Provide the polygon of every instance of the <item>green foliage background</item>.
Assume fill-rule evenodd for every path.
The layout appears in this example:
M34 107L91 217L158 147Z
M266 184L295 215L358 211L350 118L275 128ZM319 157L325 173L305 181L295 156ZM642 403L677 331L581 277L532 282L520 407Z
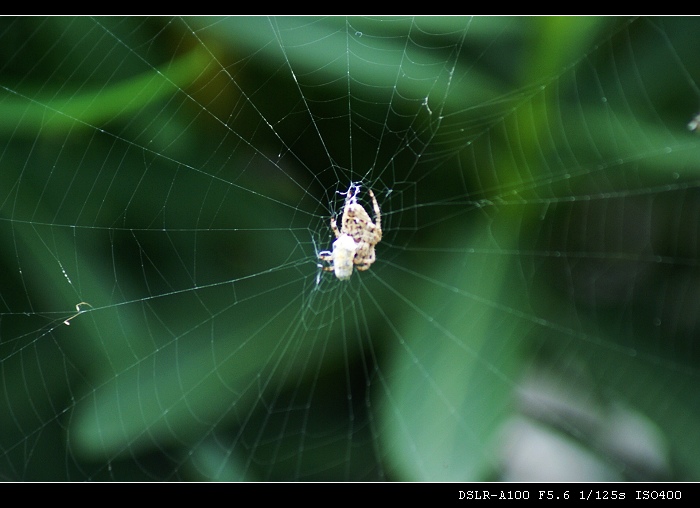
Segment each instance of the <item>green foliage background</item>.
M697 18L618 19L614 18L241 18L215 19L34 17L0 19L0 264L0 477L6 480L471 480L500 478L499 433L502 425L524 409L517 404L525 378L545 374L597 416L597 424L551 412L556 432L589 450L612 468L612 479L646 479L639 465L611 452L600 440L615 408L628 406L654 425L671 464L653 479L700 479L698 379L698 140L685 126L698 108ZM317 270L312 235L324 231L337 191L345 189L333 165L362 176L369 167L386 168L368 178L382 202L385 236L376 266L344 287L314 292ZM67 328L62 323L82 301L88 302ZM348 143L347 109L357 124ZM427 96L430 111L415 104Z

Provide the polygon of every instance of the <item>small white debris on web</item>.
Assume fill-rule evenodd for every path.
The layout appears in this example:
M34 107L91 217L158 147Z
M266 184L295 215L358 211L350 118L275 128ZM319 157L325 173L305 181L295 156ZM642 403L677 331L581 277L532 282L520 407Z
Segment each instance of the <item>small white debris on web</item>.
M85 305L89 307L92 307L89 303L85 302L81 302L75 305L77 313L65 320L63 323L68 326L70 325L70 321L84 311L81 307L81 306Z

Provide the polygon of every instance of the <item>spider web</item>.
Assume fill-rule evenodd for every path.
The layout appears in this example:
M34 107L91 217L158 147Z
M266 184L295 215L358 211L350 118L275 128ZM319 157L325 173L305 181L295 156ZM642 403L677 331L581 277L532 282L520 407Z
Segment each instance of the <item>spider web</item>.
M63 18L0 18L0 221L2 276L0 301L0 477L5 480L652 480L700 479L698 312L700 211L699 142L692 121L700 106L700 56L693 48L698 19L420 17L416 18ZM341 216L346 192L353 186L368 213L372 189L381 209L383 237L371 268L340 282L317 256L332 245L331 217Z

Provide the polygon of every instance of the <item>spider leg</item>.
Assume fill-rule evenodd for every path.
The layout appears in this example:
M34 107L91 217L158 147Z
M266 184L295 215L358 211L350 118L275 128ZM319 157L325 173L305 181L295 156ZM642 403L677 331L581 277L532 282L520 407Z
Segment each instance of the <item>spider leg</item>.
M331 220L331 227L337 239L338 238L341 236L340 230L339 232L335 218L336 217L332 217Z
M359 194L360 188L360 184L351 184L351 185L347 192L346 197L346 205L349 204L353 203L357 201L357 195ZM352 191L354 188L354 194Z
M333 257L331 252L329 251L323 251L318 254L318 258L323 261L330 262L331 264L328 266L322 267L323 272L324 271L334 271L334 267L332 263L333 262Z
M375 227L381 231L381 214L379 206L374 194L372 190L370 189L369 188L369 193L372 200L374 212L375 214Z

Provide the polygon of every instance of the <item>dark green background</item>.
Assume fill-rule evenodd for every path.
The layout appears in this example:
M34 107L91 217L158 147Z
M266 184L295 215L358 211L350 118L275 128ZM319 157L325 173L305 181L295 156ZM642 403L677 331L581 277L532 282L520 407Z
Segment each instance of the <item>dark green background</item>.
M514 459L502 434L523 417L596 464L594 479L700 479L698 296L699 201L697 136L685 127L700 107L697 18L226 18L0 17L0 479L9 480L508 480ZM316 253L331 246L330 216L342 211L342 195L352 180L374 190L381 205L384 236L372 268L344 283L318 271Z

